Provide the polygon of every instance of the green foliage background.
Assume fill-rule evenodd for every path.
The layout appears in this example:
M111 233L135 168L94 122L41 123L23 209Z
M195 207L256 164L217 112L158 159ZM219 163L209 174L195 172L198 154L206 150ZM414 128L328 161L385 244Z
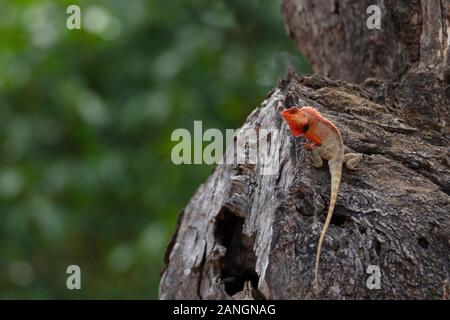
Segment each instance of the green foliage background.
M286 35L278 1L260 0L165 0L52 1L0 0L0 298L98 298L157 298L159 280L164 250L174 229L177 215L198 186L211 173L212 167L205 165L173 165L169 157L175 143L170 140L171 132L178 127L193 130L193 120L202 120L204 130L213 127L221 129L239 127L252 109L258 105L290 65L300 71L308 71L308 67ZM72 264L80 265L82 272L82 290L67 290L66 285L66 267ZM80 5L82 15L82 30L67 30L66 25L66 7L71 4Z

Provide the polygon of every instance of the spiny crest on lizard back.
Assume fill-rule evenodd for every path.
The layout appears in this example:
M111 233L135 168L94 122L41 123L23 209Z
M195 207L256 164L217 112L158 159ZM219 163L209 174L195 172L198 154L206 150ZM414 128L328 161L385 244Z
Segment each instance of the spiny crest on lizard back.
M336 126L330 121L323 117L315 108L308 106L300 108L292 107L281 112L282 117L286 120L290 128L291 133L295 136L299 136L305 133L309 130L316 128L319 123L324 126L328 127L335 134L340 137L340 133ZM317 138L317 142L319 141Z
M338 133L340 133L339 129L330 121L322 116L318 110L313 107L309 106L305 106L300 109L301 112L306 112L313 115L313 116L318 119L316 120L328 126L334 131Z

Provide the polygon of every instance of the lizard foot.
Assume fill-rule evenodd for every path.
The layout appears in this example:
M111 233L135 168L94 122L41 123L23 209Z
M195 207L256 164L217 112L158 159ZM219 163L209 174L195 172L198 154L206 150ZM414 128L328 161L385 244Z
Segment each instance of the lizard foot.
M354 153L348 153L344 155L344 163L346 163L346 167L350 170L356 170L356 168L358 164L362 159L362 154Z

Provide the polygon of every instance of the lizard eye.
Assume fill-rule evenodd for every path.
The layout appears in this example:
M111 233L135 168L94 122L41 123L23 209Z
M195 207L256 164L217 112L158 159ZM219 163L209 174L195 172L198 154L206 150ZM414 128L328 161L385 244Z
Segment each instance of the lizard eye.
M296 112L296 110L294 109L292 109L288 112L291 114L295 114Z

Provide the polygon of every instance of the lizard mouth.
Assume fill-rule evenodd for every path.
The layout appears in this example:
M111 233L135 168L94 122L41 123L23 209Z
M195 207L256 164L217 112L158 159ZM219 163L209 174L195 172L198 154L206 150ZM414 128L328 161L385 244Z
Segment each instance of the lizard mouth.
M280 113L280 114L284 119L289 120L287 119L292 119L293 115L289 113L289 110L285 110Z

